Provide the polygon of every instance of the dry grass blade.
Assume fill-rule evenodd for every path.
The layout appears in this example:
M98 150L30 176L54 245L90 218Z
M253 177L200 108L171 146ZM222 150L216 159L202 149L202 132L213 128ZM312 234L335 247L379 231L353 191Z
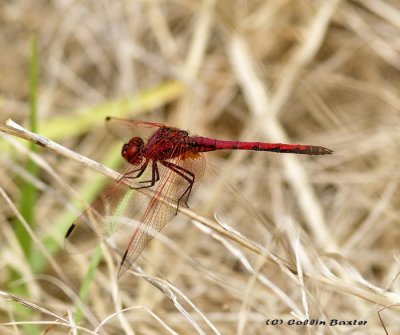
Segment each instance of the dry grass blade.
M40 306L21 297L2 291L0 291L0 295L3 299L10 300L14 301L25 307L31 308L36 310L43 314L51 317L56 319L57 321L61 321L68 324L68 320L64 318L59 316L52 312Z
M150 283L155 287L161 291L174 305L180 312L184 317L193 327L199 334L206 334L202 329L202 328L190 314L179 300L181 298L200 316L215 334L219 335L220 333L216 327L212 323L190 299L182 292L175 286L168 282L159 278L154 277L150 276L137 267L136 266L134 271L136 275L141 277Z

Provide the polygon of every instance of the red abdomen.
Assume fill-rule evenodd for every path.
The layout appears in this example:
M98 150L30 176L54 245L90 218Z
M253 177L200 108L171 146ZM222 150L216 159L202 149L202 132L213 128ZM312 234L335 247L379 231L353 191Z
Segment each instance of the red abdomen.
M220 140L203 137L192 137L191 139L195 144L192 152L203 152L219 150L241 150L264 151L283 153L307 154L310 155L320 155L331 154L332 150L319 146L308 145L292 144L271 143L257 142L229 141Z

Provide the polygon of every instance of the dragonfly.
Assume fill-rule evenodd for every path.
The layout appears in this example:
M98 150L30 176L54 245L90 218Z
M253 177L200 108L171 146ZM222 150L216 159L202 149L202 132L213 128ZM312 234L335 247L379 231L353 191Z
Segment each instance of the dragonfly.
M68 230L65 237L65 248L68 253L73 254L88 251L129 223L135 223L122 258L118 274L118 279L132 266L149 243L177 213L180 205L188 206L188 200L200 183L205 172L206 164L203 153L220 150L244 150L313 155L323 155L332 154L332 150L321 146L293 144L250 142L231 140L222 140L199 136L192 136L186 131L159 123L125 119L107 116L106 122L110 131L124 141L121 151L125 164L118 179L105 189L101 194L73 223ZM151 196L141 193L140 189L152 189Z

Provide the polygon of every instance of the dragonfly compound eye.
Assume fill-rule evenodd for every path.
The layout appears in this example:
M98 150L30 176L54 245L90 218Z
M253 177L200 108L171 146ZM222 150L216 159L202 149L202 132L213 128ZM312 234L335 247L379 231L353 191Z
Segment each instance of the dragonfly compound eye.
M142 152L144 147L144 142L141 138L137 137L133 137L128 143L124 144L122 148L121 153L123 157L127 162L131 164L136 165L140 164L142 162L143 158Z

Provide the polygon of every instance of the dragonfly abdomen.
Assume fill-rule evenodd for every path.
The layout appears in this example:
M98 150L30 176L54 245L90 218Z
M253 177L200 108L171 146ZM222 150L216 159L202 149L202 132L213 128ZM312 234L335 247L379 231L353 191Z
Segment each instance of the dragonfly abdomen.
M320 155L331 154L332 150L319 146L292 144L271 143L257 142L231 141L227 140L219 140L202 137L193 137L194 144L193 152L203 152L219 150L240 150L261 151L265 151L281 153L293 153L297 154Z

